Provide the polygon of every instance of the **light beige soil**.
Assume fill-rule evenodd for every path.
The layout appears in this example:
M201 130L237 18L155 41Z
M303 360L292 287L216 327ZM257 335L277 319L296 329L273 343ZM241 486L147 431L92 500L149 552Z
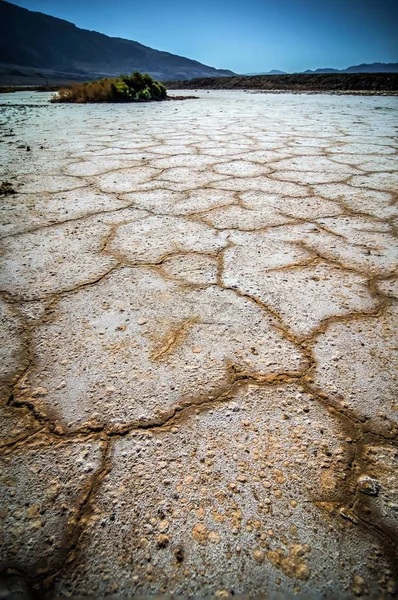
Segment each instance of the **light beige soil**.
M269 95L214 91L194 100L134 106L69 106L44 104L43 95L9 94L0 108L2 180L10 182L17 193L1 197L1 265L0 269L1 385L0 566L4 590L34 589L43 597L115 598L160 594L209 597L273 595L325 598L393 598L397 580L398 501L397 284L397 101L393 98Z

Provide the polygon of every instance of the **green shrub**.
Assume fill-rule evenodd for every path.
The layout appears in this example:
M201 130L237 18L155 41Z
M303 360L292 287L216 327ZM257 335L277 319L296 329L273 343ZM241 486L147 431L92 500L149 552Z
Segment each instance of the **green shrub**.
M93 103L98 102L130 102L139 101L162 100L167 97L167 91L164 85L153 79L150 75L135 72L130 75L122 75L116 78L106 78L96 81L81 83L76 83L59 90L57 95L53 96L51 102Z
M151 98L152 98L150 89L147 87L140 91L138 95L139 99L146 100L151 100Z
M166 87L162 84L158 82L155 81L152 85L152 89L151 87L152 93L156 96L154 97L158 97L162 99L166 98L167 92Z

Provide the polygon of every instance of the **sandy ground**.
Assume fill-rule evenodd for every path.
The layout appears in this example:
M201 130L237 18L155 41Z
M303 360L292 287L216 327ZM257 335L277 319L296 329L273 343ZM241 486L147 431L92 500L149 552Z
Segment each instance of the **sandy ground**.
M198 92L198 100L134 105L50 105L47 95L27 92L0 96L0 180L10 182L17 193L1 197L1 449L0 494L2 525L0 561L4 590L38 589L40 597L125 597L160 594L227 597L262 594L321 598L393 597L397 578L398 502L397 285L397 98L249 94L244 92Z

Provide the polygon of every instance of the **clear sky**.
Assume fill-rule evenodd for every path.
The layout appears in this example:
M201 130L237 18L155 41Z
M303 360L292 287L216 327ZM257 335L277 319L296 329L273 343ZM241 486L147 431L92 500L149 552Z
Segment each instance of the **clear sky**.
M80 27L97 31L112 36L134 40L151 47L188 57L218 68L227 68L239 73L267 71L273 69L288 71L299 71L324 67L345 68L354 64L380 62L398 62L398 0L202 0L195 2L191 0L11 0L17 5L68 20Z

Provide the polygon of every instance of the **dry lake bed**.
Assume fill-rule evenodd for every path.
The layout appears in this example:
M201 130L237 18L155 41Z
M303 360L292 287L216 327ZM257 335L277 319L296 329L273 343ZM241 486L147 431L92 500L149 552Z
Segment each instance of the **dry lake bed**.
M0 176L16 193L1 196L1 465L0 488L2 597L36 593L34 597L125 598L135 595L252 596L319 598L394 598L397 580L398 512L397 274L398 100L392 97L274 94L217 91L196 93L196 100L128 105L51 105L48 94L26 93L0 95Z

